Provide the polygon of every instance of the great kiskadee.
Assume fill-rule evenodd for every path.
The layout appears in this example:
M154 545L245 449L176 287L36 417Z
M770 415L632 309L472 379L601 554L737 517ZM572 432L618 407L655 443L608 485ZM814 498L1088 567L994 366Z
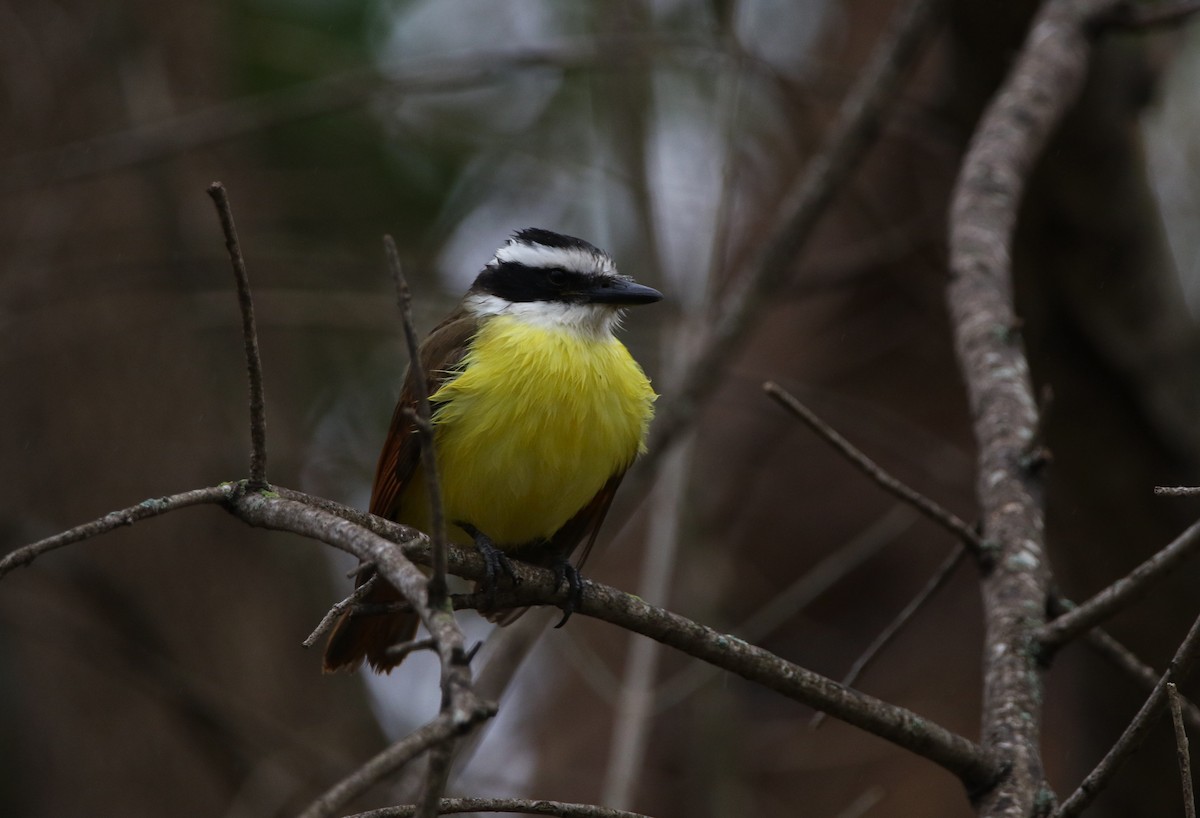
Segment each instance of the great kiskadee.
M643 371L614 333L625 307L659 301L663 295L618 273L610 256L583 240L539 229L517 231L484 268L457 308L430 333L418 353L427 378L448 539L457 544L476 547L484 556L493 588L498 568L510 569L506 555L552 568L569 582L568 616L579 593L578 567L589 552L623 475L643 448L656 397ZM412 414L414 403L411 369L405 379L377 468L370 512L427 532L430 519L429 501ZM387 649L413 638L419 620L415 614L356 615L345 613L329 638L324 657L324 670L354 669L365 659L376 670L387 671L400 662ZM397 590L378 580L364 601L383 604L401 599ZM567 560L585 538L587 546L574 567Z

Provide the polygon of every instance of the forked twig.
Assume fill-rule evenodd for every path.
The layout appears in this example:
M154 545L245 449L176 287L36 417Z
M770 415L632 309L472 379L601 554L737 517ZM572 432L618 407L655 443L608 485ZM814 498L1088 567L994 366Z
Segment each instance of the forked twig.
M249 489L256 490L267 486L266 471L266 426L263 375L250 286L226 190L221 182L215 180L207 190L217 210L234 274L243 327L243 339L249 385L250 433L252 445L249 470Z

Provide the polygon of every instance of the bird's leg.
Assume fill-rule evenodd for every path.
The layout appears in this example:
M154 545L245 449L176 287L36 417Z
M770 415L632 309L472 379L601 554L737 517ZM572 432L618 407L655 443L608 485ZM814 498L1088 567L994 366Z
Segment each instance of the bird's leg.
M482 558L485 566L485 577L481 584L487 597L488 608L494 608L497 583L501 570L508 577L514 586L519 585L520 581L509 558L500 550L496 546L488 536L469 523L459 522L457 525L473 538L475 547Z
M565 579L568 586L567 596L562 606L563 617L554 628L562 628L574 612L578 610L582 601L582 579L578 570L569 560L566 556L562 556L552 566L555 578L555 591L559 588Z

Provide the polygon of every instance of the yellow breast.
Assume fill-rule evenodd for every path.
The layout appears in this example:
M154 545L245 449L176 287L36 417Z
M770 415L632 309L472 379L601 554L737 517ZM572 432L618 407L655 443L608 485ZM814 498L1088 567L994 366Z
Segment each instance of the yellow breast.
M643 448L656 394L626 348L612 335L589 336L568 330L534 326L507 315L485 320L466 357L464 372L443 385L431 398L439 405L435 413L436 441L447 522L470 522L498 546L512 548L549 537L590 501L613 474L626 468Z

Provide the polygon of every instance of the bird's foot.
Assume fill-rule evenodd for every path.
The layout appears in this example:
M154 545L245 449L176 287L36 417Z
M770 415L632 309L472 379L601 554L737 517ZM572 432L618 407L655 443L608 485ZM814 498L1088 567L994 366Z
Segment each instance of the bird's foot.
M473 538L475 547L484 561L485 575L480 584L487 598L487 608L494 609L496 605L496 591L500 574L506 575L514 587L520 584L520 579L517 575L511 560L497 547L488 536L470 524L464 523L456 523Z
M569 562L568 558L564 557L552 566L555 578L555 590L559 589L565 579L568 586L568 591L566 599L562 605L563 617L554 628L560 628L564 626L573 613L580 609L583 589L581 576L577 568Z

